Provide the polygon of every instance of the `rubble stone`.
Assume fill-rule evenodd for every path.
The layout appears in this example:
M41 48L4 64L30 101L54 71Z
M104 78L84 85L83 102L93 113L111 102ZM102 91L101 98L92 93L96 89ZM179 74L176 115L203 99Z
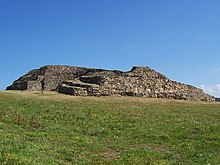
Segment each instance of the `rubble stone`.
M127 96L161 98L187 100L214 101L214 97L204 93L203 90L190 85L188 85L173 81L169 79L165 76L159 73L148 67L138 67L136 66L131 69L131 71L126 72L115 70L110 70L87 68L70 66L56 65L48 65L40 68L32 70L17 80L13 82L12 86L7 87L7 90L30 90L32 91L41 90L41 86L40 81L45 77L46 85L46 90L57 91L61 93L78 96Z

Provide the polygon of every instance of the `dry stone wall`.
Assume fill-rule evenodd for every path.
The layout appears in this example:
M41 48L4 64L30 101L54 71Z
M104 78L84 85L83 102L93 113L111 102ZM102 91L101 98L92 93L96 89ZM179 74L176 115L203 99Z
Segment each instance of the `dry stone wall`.
M54 65L47 65L49 66L44 66L39 69L32 70L17 80L13 82L12 86L7 87L8 90L40 90L41 86L40 81L45 78L47 90L56 90L61 93L78 96L114 96L112 95L121 96L133 96L140 97L161 98L191 100L214 101L214 97L204 93L203 90L192 86L176 82L169 79L165 76L159 73L148 67L133 67L131 71L125 72L114 70L95 69L79 67L70 66Z

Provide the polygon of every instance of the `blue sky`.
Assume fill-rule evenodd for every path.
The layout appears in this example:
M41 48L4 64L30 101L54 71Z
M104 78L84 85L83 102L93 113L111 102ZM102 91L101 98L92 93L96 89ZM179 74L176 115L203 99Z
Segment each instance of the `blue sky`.
M126 71L130 70L132 66L148 66L160 72L173 80L203 88L207 92L213 95L220 97L220 30L220 0L214 0L125 0L16 0L0 0L0 55L1 59L0 72L0 89L4 89L16 79L30 70L44 65L55 64L122 70Z

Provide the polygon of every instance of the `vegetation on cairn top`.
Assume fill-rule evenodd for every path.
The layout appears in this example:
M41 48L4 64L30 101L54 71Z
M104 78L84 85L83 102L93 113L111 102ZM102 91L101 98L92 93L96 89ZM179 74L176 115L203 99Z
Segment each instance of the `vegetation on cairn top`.
M220 104L216 103L209 103L178 101L159 99L150 99L126 97L76 97L66 96L55 93L49 92L43 95L37 92L33 93L27 92L1 91L0 96L0 164L107 164L208 164L220 164Z

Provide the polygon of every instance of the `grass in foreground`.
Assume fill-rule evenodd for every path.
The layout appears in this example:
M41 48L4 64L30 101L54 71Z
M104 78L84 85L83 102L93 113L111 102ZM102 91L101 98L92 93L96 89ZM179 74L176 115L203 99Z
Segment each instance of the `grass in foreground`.
M123 97L73 97L50 93L43 95L39 93L5 92L0 92L0 164L107 164L201 164L220 164L220 104L163 100Z

